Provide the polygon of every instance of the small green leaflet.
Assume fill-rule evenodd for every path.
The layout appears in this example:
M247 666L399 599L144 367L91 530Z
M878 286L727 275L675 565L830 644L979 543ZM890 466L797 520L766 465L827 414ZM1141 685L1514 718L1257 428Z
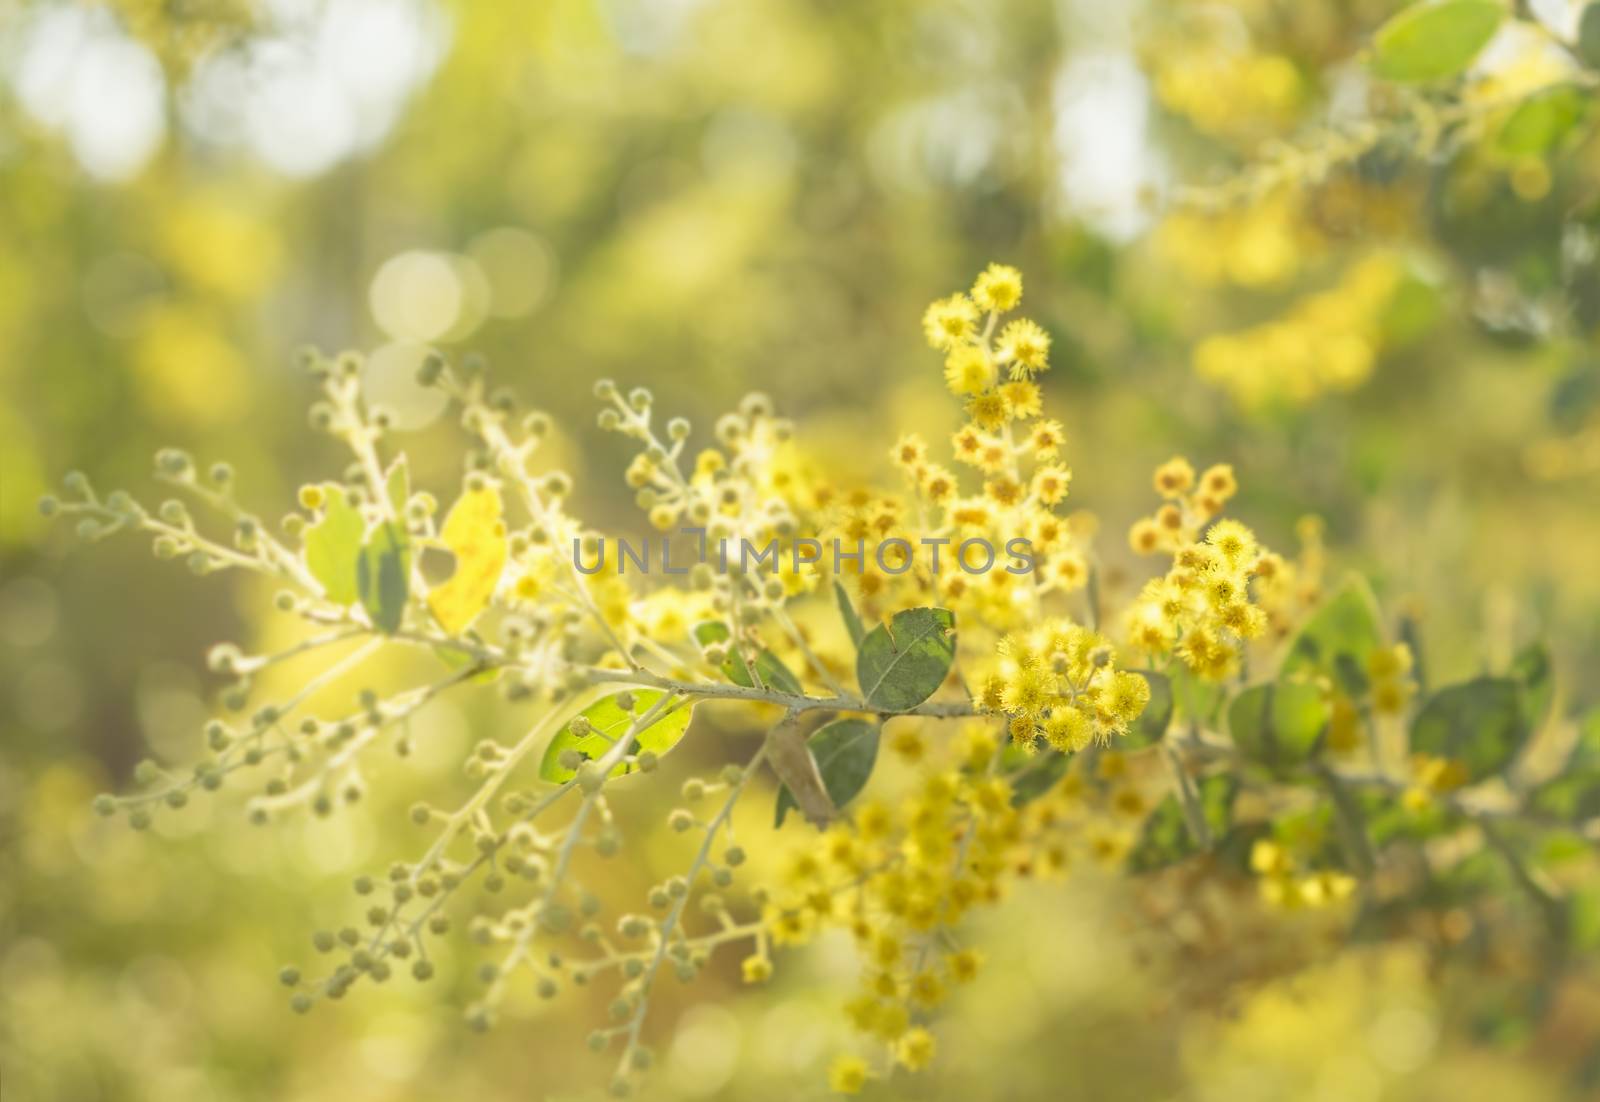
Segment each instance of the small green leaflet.
M1529 733L1534 733L1540 728L1549 713L1554 693L1551 660L1547 649L1541 642L1526 646L1516 654L1511 664L1510 675L1520 683L1522 714Z
M576 771L562 767L560 759L565 749L575 750L589 761L599 758L624 735L635 721L651 709L662 696L661 691L640 689L631 691L633 711L625 711L617 701L630 694L625 692L606 697L580 713L588 722L589 732L581 737L573 734L569 722L560 728L547 746L540 765L539 778L554 783L564 783L576 776ZM635 750L649 750L663 756L678 743L689 726L693 705L679 704L664 711L635 737ZM629 772L632 767L624 761L612 771L613 777Z
M1233 741L1248 758L1272 769L1302 762L1311 756L1329 719L1329 709L1318 686L1304 682L1281 681L1247 688L1236 696L1228 710L1228 728Z
M1065 774L1070 763L1071 756L1052 749L1036 751L1036 759L1023 759L1026 771L1017 776L1012 786L1011 803L1013 807L1021 807L1048 793ZM1003 763L1011 764L1007 758L1002 758ZM1013 748L1008 746L1007 752Z
M1483 677L1439 690L1423 705L1412 722L1411 741L1412 751L1463 762L1471 781L1479 781L1506 768L1527 740L1529 731L1524 714L1520 683L1508 678Z
M1567 136L1583 119L1589 109L1591 96L1574 84L1559 84L1539 90L1522 101L1502 125L1495 140L1495 146L1500 152L1513 156L1530 156L1542 154Z
M1130 872L1145 874L1177 863L1204 851L1201 843L1193 837L1187 825L1181 803L1176 795L1168 794L1146 820L1139 839L1128 855L1127 866ZM1228 832L1232 822L1232 806L1239 785L1235 777L1224 774L1201 778L1196 782L1197 799L1207 827L1214 839L1222 839Z
M864 788L874 768L880 739L879 724L864 719L846 718L825 725L812 734L806 742L833 807L839 810ZM775 807L775 827L781 827L788 812L799 806L788 787L784 785L778 792Z
M1466 70L1495 33L1507 12L1502 0L1425 0L1407 7L1388 20L1374 35L1373 71L1382 78L1402 82L1438 81Z
M864 628L842 583L834 581L834 591L840 614L853 645L859 649L865 634Z
M362 604L375 627L388 635L398 630L402 622L408 597L410 568L408 549L403 537L396 525L385 521L375 528L362 549L357 565L357 587Z
M405 456L400 456L394 462L385 476L385 492L395 516L403 523L410 496L410 484L408 463Z
M303 548L306 565L331 602L343 606L354 603L359 597L357 574L365 525L358 509L351 505L344 488L327 483L323 487L324 505L321 520L305 529Z
M943 682L953 662L955 648L954 615L944 608L912 608L895 613L889 625L879 625L865 636L860 646L857 661L858 682L868 704L886 712L904 712L916 707L933 694Z
M1286 674L1309 669L1348 680L1351 665L1363 678L1367 657L1383 643L1376 602L1368 585L1358 576L1352 575L1306 622L1291 644L1283 662L1282 672ZM1339 656L1346 656L1342 664Z
M1210 723L1216 718L1225 696L1224 688L1221 684L1199 678L1185 665L1175 664L1170 680L1176 714L1191 722ZM1155 699L1155 690L1152 684L1152 704Z
M1540 810L1568 821L1580 821L1600 816L1600 708L1590 712L1580 725L1579 739L1559 774L1539 786L1533 795L1533 805Z
M791 695L803 695L803 686L789 668L769 650L763 649L749 665L731 646L729 655L721 667L722 672L732 683L747 687L755 687L749 666L753 666L762 687ZM726 625L717 621L705 621L694 626L692 631L695 641L702 646L729 642L730 632Z
M1577 55L1591 68L1600 69L1600 2L1591 1L1584 9L1580 18L1576 48Z

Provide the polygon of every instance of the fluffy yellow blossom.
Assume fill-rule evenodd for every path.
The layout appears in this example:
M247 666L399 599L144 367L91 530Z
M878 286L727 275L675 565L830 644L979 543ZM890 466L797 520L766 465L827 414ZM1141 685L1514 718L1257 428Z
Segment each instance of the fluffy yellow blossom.
M1384 318L1404 280L1404 266L1393 256L1379 255L1364 259L1349 269L1337 286L1298 301L1284 316L1241 331L1215 334L1198 343L1193 356L1194 369L1201 378L1224 387L1240 405L1253 407L1274 404L1304 405L1326 392L1345 392L1357 388L1370 377L1382 348Z
M971 292L972 300L983 310L996 313L1005 313L1019 306L1022 296L1022 275L1016 268L992 262L977 278Z
M1010 410L1004 395L997 391L989 391L970 398L966 405L966 413L974 424L985 431L994 432L1002 428L1008 419Z
M902 436L891 450L891 458L897 464L905 468L914 470L922 465L926 460L928 452L927 445L918 434L910 433Z
M856 1095L862 1090L870 1077L870 1072L865 1060L857 1056L846 1056L836 1057L829 1070L829 1086L835 1093Z
M1012 719L1012 734L1025 745L1041 734L1054 748L1069 752L1125 732L1142 711L1149 698L1149 685L1140 675L1115 668L1112 646L1095 632L1065 620L1048 621L1026 633L1007 635L999 646L1000 661L994 693L999 709Z
M1026 420L1038 415L1041 410L1041 396L1038 386L1026 380L1018 380L1001 385L998 390L1012 419L1019 420Z
M929 344L936 349L949 350L969 340L973 334L979 315L978 307L963 294L958 293L930 304L923 317L924 334Z
M983 348L969 344L963 344L951 350L945 362L944 377L948 388L955 396L970 396L980 394L993 386L997 380L997 369L989 353Z
M1018 319L1007 324L1001 332L998 340L999 362L1008 365L1013 379L1025 378L1048 368L1048 357L1051 341L1049 336L1038 324L1026 319Z
M1052 464L1037 468L1032 481L1032 493L1042 504L1050 506L1056 505L1066 497L1069 489L1072 475L1070 470L1059 465Z
M1045 460L1055 457L1064 442L1064 432L1060 422L1052 420L1041 420L1034 424L1029 433L1027 444L1038 459Z
M896 1057L899 1063L910 1071L919 1071L927 1067L932 1061L936 1052L936 1043L932 1034L924 1027L914 1027L905 1034L896 1045Z

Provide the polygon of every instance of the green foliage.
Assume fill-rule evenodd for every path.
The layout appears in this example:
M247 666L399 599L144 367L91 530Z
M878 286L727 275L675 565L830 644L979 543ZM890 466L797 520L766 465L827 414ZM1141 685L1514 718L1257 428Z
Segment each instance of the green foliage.
M1514 679L1484 676L1439 690L1421 707L1413 721L1409 740L1413 751L1462 762L1472 781L1479 781L1506 768L1527 741L1529 730L1524 714L1521 687Z
M1174 666L1170 673L1169 678L1174 704L1174 715L1185 721L1206 724L1213 722L1217 718L1226 696L1225 686L1199 677L1180 662ZM1155 697L1155 689L1152 684L1152 701Z
M888 712L905 712L922 703L938 689L949 672L955 653L954 615L944 608L914 608L895 612L889 625L880 624L865 636L860 645L857 661L858 682L868 704Z
M1329 709L1320 689L1307 682L1282 680L1246 689L1235 697L1229 708L1228 725L1233 741L1248 759L1273 769L1280 769L1304 762L1312 756L1329 719Z
M1146 873L1175 864L1206 850L1209 843L1224 837L1232 827L1233 805L1239 786L1236 778L1226 773L1200 778L1195 784L1195 804L1209 838L1197 838L1189 823L1190 815L1177 795L1167 795L1146 819L1138 841L1129 853L1126 866L1133 873Z
M564 783L574 778L577 771L562 762L563 753L572 750L585 760L594 760L600 757L662 698L663 693L657 690L642 689L610 695L580 712L582 733L575 733L570 721L559 729L546 748L540 764L539 777L547 782ZM649 725L636 733L635 742L636 749L651 751L660 756L671 750L683 736L689 725L693 710L692 705L678 704L667 706ZM624 760L611 771L612 777L628 773L636 766ZM622 706L631 697L631 709Z
M403 621L410 585L410 554L404 535L395 523L385 522L376 526L361 549L356 572L357 587L362 604L375 627L386 634L396 633Z
M803 685L786 664L768 649L761 649L753 660L748 660L735 647L730 647L730 652L720 667L721 671L732 683L749 688L755 687L755 680L759 679L761 687L792 695L803 693ZM693 626L693 637L702 647L728 643L731 637L727 625L719 621L706 621Z
M865 636L865 630L846 590L840 582L835 581L833 588L840 615L853 646L859 649Z
M1600 816L1600 708L1589 714L1582 724L1577 742L1560 772L1540 785L1533 795L1532 806L1545 813L1569 821L1580 821Z
M1350 575L1341 586L1304 624L1292 640L1285 657L1282 672L1288 674L1310 671L1337 677L1346 682L1352 677L1352 670L1362 670L1369 655L1382 644L1382 634L1376 601L1367 582L1357 575Z
M863 789L871 775L877 758L881 729L876 722L858 718L845 718L823 725L807 739L807 745L834 808L841 809ZM788 812L799 806L787 786L781 786L775 804L774 827L781 827Z
M395 517L403 520L410 497L410 473L409 462L406 456L400 455L395 459L384 476L384 488L389 507Z
M1002 759L1003 763L1013 770L1018 770L1012 783L1011 803L1015 807L1021 807L1048 793L1065 774L1074 756L1049 749L1038 751L1032 759L1018 752L1015 758L1008 755ZM1014 748L1007 746L1007 752Z
M1397 13L1374 34L1374 73L1391 81L1422 82L1446 79L1465 70L1492 38L1507 12L1500 0L1424 0Z
M1576 49L1577 55L1591 68L1600 70L1600 2L1591 1L1584 8L1580 18Z
M304 538L304 555L308 569L322 586L328 599L338 605L350 605L359 598L358 563L363 553L362 540L365 527L359 510L350 504L345 490L336 484L323 485L323 513L318 522L307 528Z
M1557 84L1539 91L1517 106L1501 127L1495 139L1495 147L1499 152L1513 156L1533 156L1542 154L1565 139L1588 114L1592 103L1592 93L1572 84Z
M1553 671L1549 651L1542 643L1534 643L1523 648L1513 659L1509 673L1518 683L1521 691L1520 700L1523 719L1530 734L1537 732L1548 716L1554 697Z

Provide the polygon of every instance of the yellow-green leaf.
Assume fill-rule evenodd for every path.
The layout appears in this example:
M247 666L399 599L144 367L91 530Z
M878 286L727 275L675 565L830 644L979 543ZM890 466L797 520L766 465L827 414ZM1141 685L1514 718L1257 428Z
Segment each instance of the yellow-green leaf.
M403 535L395 524L385 522L378 525L362 549L357 565L357 586L362 603L375 627L387 634L393 634L401 626L409 593L410 557Z
M304 557L311 574L321 585L328 600L340 605L349 605L358 598L357 565L361 554L364 524L358 509L351 505L343 488L332 484L323 487L324 505L321 520L306 529L304 540Z
M1452 77L1467 68L1491 39L1507 12L1500 0L1424 0L1398 12L1375 33L1372 69L1381 77L1400 82L1422 82Z
M662 694L658 690L639 689L606 697L579 713L585 722L583 734L575 734L570 723L564 724L547 745L539 770L540 779L555 783L564 783L576 776L576 771L561 763L563 752L571 749L586 761L600 758L644 715L657 703ZM635 750L649 750L664 756L683 736L691 719L693 705L681 703L670 706L635 736ZM615 766L612 775L628 773L632 767L625 762ZM618 701L631 696L631 710L622 708Z
M459 634L482 612L492 598L504 568L507 556L506 530L502 514L502 501L497 488L486 487L465 492L450 510L441 532L442 541L455 557L455 570L449 579L431 591L428 598L429 607L441 627L449 634Z

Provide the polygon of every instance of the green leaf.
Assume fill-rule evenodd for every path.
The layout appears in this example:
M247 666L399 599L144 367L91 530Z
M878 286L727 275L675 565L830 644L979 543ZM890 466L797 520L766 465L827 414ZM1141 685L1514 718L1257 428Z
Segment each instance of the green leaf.
M1172 682L1164 675L1153 670L1138 669L1130 671L1143 676L1150 688L1150 698L1144 710L1131 726L1126 736L1118 741L1119 748L1131 750L1145 747L1161 741L1167 732L1173 716L1175 704Z
M408 548L395 524L384 522L376 527L362 549L357 566L357 586L362 604L375 627L388 635L398 630L402 622L408 597L410 569Z
M730 646L730 653L720 668L724 675L733 683L749 688L756 687L749 667L753 666L762 687L791 695L803 695L804 690L799 680L781 660L769 650L764 649L749 663ZM697 643L703 647L718 643L727 643L731 637L728 627L719 621L705 621L693 626L692 633Z
M1178 663L1172 670L1171 681L1176 715L1190 721L1209 725L1217 716L1225 695L1223 685L1197 677L1187 666Z
M433 646L432 651L448 669L455 670L465 669L478 663L478 658L469 651L442 644ZM497 680L502 671L498 666L485 669L469 678L472 683L485 683Z
M410 483L408 461L403 455L395 459L385 477L385 492L396 517L403 523L410 496Z
M1353 574L1305 623L1291 644L1285 657L1281 673L1288 674L1309 670L1337 677L1342 681L1350 677L1350 665L1364 674L1367 657L1382 644L1382 635L1376 601L1364 579ZM1341 664L1340 655L1349 660Z
M864 719L847 718L834 721L820 728L809 737L807 744L828 795L835 809L840 809L864 788L874 768L880 739L879 724ZM786 785L778 791L775 809L775 827L781 827L788 812L799 805Z
M1554 693L1553 672L1549 652L1542 643L1532 643L1520 650L1512 661L1510 675L1519 683L1521 690L1522 715L1529 734L1536 732L1547 719Z
M864 637L859 650L857 662L858 682L868 704L888 712L904 712L916 707L934 693L944 681L953 661L955 648L954 616L948 609L923 607L896 612L888 626L880 624Z
M1135 873L1151 872L1174 864L1202 852L1204 848L1189 830L1181 803L1175 795L1168 794L1145 821L1139 840L1130 852L1127 861L1128 870ZM1230 775L1219 774L1199 779L1197 783L1197 797L1208 829L1214 839L1222 839L1231 826L1233 802L1238 790L1238 781Z
M1233 741L1248 758L1272 768L1278 768L1304 761L1311 756L1329 719L1329 709L1320 689L1306 682L1279 681L1246 689L1237 696L1229 707L1228 726Z
M1414 809L1395 799L1388 793L1362 793L1359 797L1363 819L1373 846L1379 849L1396 840L1425 841L1439 837L1457 828L1459 824L1459 816L1444 804L1436 802Z
M842 583L834 581L834 591L840 614L853 645L859 649L865 634L865 630Z
M1478 781L1507 767L1529 736L1518 682L1507 678L1483 677L1439 690L1423 705L1413 721L1410 739L1412 751L1462 761L1471 780Z
M1587 112L1591 97L1573 84L1558 84L1537 91L1520 103L1502 125L1495 139L1495 147L1499 152L1513 156L1531 156L1541 154L1557 144L1581 122Z
M1584 9L1580 20L1576 46L1577 54L1587 66L1593 69L1600 69L1600 2L1591 2Z
M641 689L608 696L579 713L588 723L588 733L579 737L572 732L570 721L559 729L546 748L539 769L540 779L554 783L564 783L576 776L576 770L564 768L560 760L564 751L574 749L587 760L594 760L604 755L638 718L650 710L662 696L661 691ZM678 704L662 712L651 724L636 735L635 750L649 750L663 756L674 747L683 736L690 722L694 705ZM634 767L624 761L612 770L612 776L624 775ZM618 701L630 694L633 699L633 710L625 710Z
M1337 826L1347 867L1364 876L1369 876L1375 870L1376 862L1371 834L1358 793L1351 789L1332 769L1319 769L1320 778L1329 793L1334 820Z
M1399 12L1378 29L1374 37L1375 55L1371 66L1378 76L1394 81L1415 82L1439 80L1456 75L1466 69L1494 35L1506 13L1501 0L1425 0Z
M1035 759L1025 759L1021 764L1029 766L1026 771L1017 777L1012 787L1011 805L1018 808L1048 793L1065 774L1072 756L1050 749L1037 751Z
M350 503L343 487L329 484L323 487L324 505L321 519L305 531L303 548L307 567L322 587L328 599L338 605L346 606L356 601L359 597L357 574L365 526L359 510Z
M1582 821L1600 816L1600 709L1596 709L1584 720L1577 742L1559 774L1541 784L1533 794L1532 803L1539 811L1570 821Z
M1575 888L1568 897L1565 928L1572 947L1582 952L1592 952L1600 948L1600 886L1586 885Z

